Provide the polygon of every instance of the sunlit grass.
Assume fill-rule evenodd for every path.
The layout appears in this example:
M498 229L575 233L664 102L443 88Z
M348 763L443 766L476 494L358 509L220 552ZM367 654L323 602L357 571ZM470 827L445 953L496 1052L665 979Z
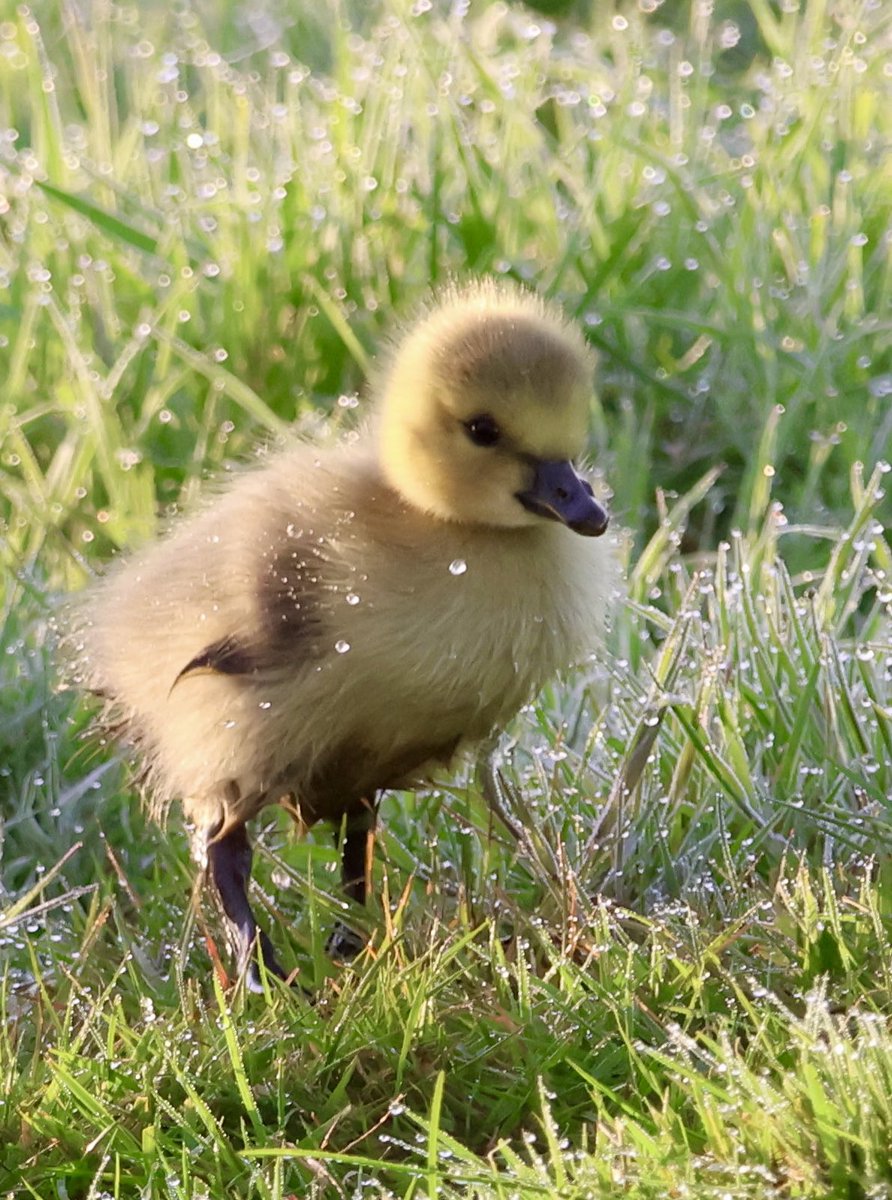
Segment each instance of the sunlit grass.
M892 792L892 600L887 459L892 456L888 13L878 4L586 10L556 20L502 5L410 7L394 3L294 12L225 6L36 6L0 12L0 557L0 1194L73 1197L382 1196L882 1197L892 1195L892 966L889 809ZM628 598L614 615L608 652L546 690L498 744L494 769L385 801L368 953L349 969L327 961L324 940L339 910L335 854L324 832L298 843L270 816L258 867L258 903L284 963L314 995L245 996L220 974L214 913L192 903L192 870L176 819L166 834L147 824L110 749L85 739L86 710L56 686L47 632L59 595L193 498L204 478L314 411L348 422L375 348L393 321L452 273L508 272L561 299L601 351L592 456L614 490L615 523L628 525Z

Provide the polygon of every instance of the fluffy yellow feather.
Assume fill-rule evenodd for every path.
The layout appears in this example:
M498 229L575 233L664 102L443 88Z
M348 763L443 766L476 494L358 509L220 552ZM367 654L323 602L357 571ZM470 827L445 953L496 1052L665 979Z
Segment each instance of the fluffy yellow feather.
M532 293L488 281L445 291L385 355L372 388L372 417L356 441L325 448L297 442L237 475L225 491L154 543L119 562L80 601L72 639L81 683L105 698L109 719L141 757L151 808L160 816L177 799L207 844L208 860L241 965L259 987L254 944L270 969L282 974L268 940L254 925L245 891L251 860L244 824L265 804L285 801L309 825L320 819L346 823L344 878L347 893L363 901L372 817L380 790L419 783L462 748L498 729L553 674L596 648L614 572L604 512L571 465L585 450L593 360L580 331ZM342 953L357 948L342 936Z

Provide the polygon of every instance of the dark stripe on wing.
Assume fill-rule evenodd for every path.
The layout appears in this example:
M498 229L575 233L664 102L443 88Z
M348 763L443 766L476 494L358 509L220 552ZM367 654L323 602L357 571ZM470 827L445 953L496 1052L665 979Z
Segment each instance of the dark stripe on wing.
M254 673L259 665L254 655L231 636L227 636L201 651L179 672L172 687L191 674L214 673L229 675L246 675Z

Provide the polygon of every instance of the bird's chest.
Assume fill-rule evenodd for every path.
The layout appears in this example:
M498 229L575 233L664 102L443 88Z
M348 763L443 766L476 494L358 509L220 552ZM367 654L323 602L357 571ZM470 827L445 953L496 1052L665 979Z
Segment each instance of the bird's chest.
M344 676L353 675L366 700L392 707L394 720L415 725L423 723L455 736L481 736L495 723L511 715L545 679L574 656L568 619L574 605L562 602L562 584L521 554L494 553L488 546L457 545L440 554L416 555L401 571L391 570L369 581L367 597L357 586L341 607L333 635Z
M317 594L312 652L283 657L283 702L270 710L281 724L277 776L303 800L312 819L335 815L347 800L427 777L430 768L449 761L456 748L483 738L510 719L548 678L583 655L594 632L592 578L577 569L578 557L547 556L534 540L502 536L489 545L480 537L432 548L419 542L404 548L390 541L385 552L353 561L342 543L331 543Z
M303 794L315 818L336 815L346 796L368 795L382 788L413 785L447 762L461 745L478 741L509 719L558 666L554 614L549 622L528 593L522 601L516 589L501 596L463 577L473 569L468 562L467 571L455 576L444 591L436 590L436 605L426 591L424 578L403 586L352 605L333 635L340 652L328 662L336 683L337 709L342 727L338 741L323 755Z

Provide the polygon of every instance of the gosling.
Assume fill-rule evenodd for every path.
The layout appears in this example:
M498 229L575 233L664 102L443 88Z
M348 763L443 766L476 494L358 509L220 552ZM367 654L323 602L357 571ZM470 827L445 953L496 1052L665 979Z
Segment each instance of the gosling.
M197 514L178 521L165 537L117 563L80 600L72 627L78 682L105 700L103 722L136 752L151 814L162 820L172 802L181 801L223 913L240 974L252 990L262 989L261 959L266 971L285 978L267 934L257 928L248 897L252 852L246 825L266 804L281 803L306 827L325 819L341 831L342 888L359 905L367 899L377 801L384 790L419 786L461 751L499 728L555 673L596 648L613 573L605 512L573 465L586 448L593 357L580 331L534 294L499 281L447 289L394 343L376 374L371 419L356 439L325 448L295 443L242 472ZM341 958L358 953L362 940L339 924L328 945Z

